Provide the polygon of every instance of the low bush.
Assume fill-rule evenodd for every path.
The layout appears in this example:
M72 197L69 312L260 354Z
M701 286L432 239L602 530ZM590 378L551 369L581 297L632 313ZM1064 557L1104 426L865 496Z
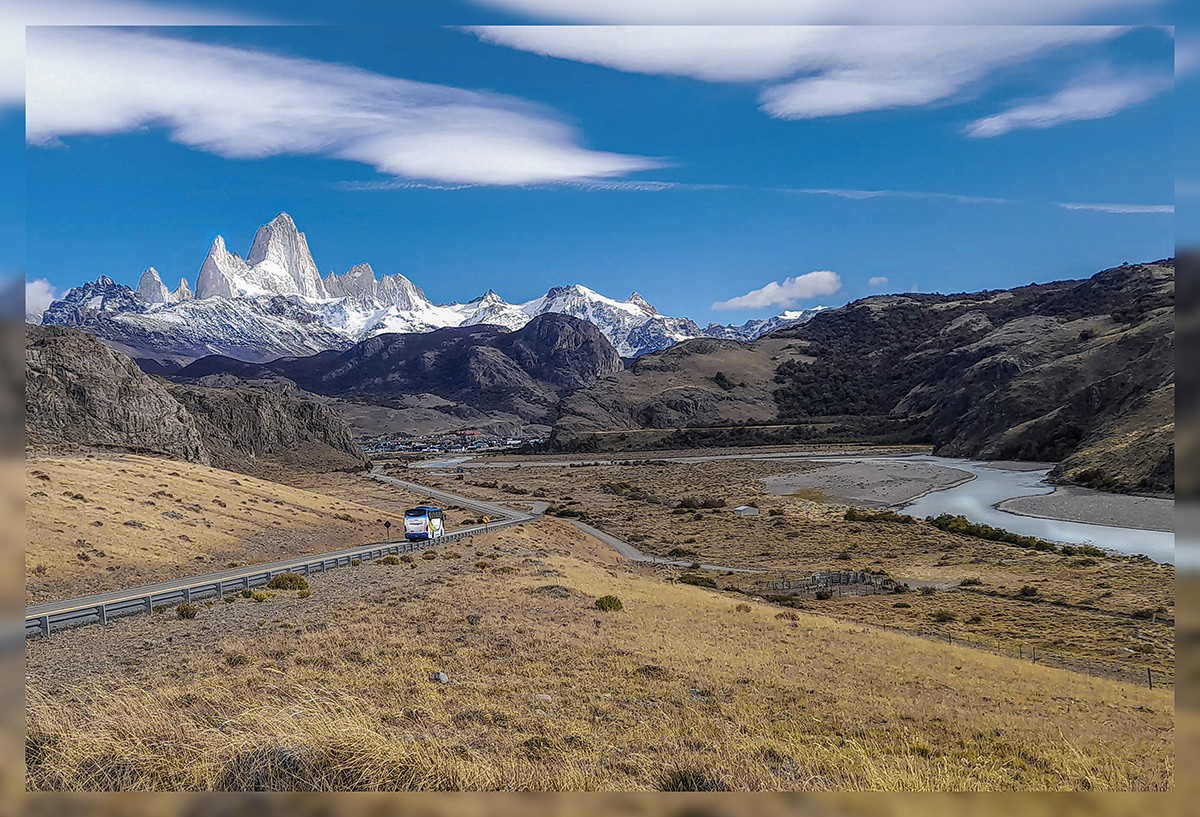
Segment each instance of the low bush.
M711 577L694 574L685 574L676 579L679 583L708 588L716 589L716 582Z
M297 595L298 598L307 598L311 596L311 590L305 589L298 592Z
M437 560L437 554L433 551L427 550L422 553L421 559L426 560Z
M400 559L394 555L388 555L378 560L377 564L384 565L400 565Z
M194 619L198 616L199 608L196 604L188 603L183 603L176 607L177 616L181 619Z
M983 583L981 579L977 577L969 577L964 579L960 582L960 586L966 587L971 586L981 586Z
M250 598L255 602L259 603L267 601L271 596L271 594L264 591L255 591L251 593Z
M880 523L889 523L912 524L917 521L914 517L889 510L870 511L852 507L847 509L843 517L845 521Z
M966 517L960 515L943 514L927 519L931 525L941 530L956 534L1009 544L1028 549L1044 552L1057 552L1058 546L1042 539L1016 534L1006 530L983 524L970 522Z
M1029 598L1037 596L1039 592L1036 587L1029 585L1023 585L1018 594L1023 597Z
M274 576L267 585L268 588L278 590L303 590L308 589L309 585L306 578L298 574L290 572L285 572Z
M933 620L940 623L946 623L956 621L957 619L956 615L952 612L943 608L932 613Z
M751 606L744 603L739 603L735 608L736 611L742 613L747 613L751 612Z
M618 597L611 595L606 595L595 600L595 608L604 611L618 611L623 609L623 604Z
M357 559L353 559L350 564L352 565L350 566L358 566L361 564L361 560Z
M795 621L799 621L799 615L792 611L783 611L775 615L775 619L780 620Z
M814 597L818 600L830 600L833 596L833 592L827 589L817 590Z
M893 608L902 609L911 609L911 604L904 602L898 602L893 604Z
M919 591L922 596L932 596L936 594L936 588L929 586L924 586Z

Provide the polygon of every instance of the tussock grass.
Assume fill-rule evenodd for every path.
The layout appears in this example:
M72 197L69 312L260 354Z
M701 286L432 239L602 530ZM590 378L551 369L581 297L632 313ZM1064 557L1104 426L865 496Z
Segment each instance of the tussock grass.
M97 683L88 671L47 684L47 674L62 672L56 656L76 653L75 632L31 644L27 708L27 785L33 789L519 789L523 790L752 789L838 790L1168 789L1174 782L1173 700L1170 691L1149 691L797 611L781 622L776 607L753 601L748 612L730 616L729 596L664 580L666 569L621 565L602 546L561 523L547 520L520 530L490 534L487 541L527 565L501 579L462 560L437 560L397 574L376 572L380 589L409 581L403 601L357 601L350 590L372 580L357 571L334 571L312 579L324 603L280 597L289 614L277 626L254 624L254 605L218 605L204 617L218 633L251 632L206 646L179 645L179 633L198 625L165 617L136 622L159 638L165 660L188 648L189 674L173 679L146 667L129 669L124 683ZM127 646L129 620L89 633L101 653ZM556 570L577 595L567 600L529 592L545 583L542 570ZM625 602L623 615L597 619L590 599L615 594ZM463 608L482 614L475 626L463 625ZM428 676L442 670L452 683L431 684ZM170 633L178 647L161 644Z

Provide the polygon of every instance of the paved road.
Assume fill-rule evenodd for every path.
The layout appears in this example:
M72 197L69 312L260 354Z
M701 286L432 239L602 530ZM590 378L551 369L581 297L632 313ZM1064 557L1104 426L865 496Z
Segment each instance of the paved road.
M25 611L25 631L47 633L54 627L105 620L110 617L151 610L159 606L266 585L274 575L285 572L297 572L305 575L380 557L389 553L407 552L425 547L427 543L390 541L371 543L333 551L164 581L131 588L29 606ZM533 513L518 510L496 503L471 498L383 474L377 468L368 475L378 481L492 517L490 523L451 530L443 542L538 519L545 508L535 506ZM572 520L578 529L596 538L630 560L689 568L693 562L666 559L645 554L632 545L584 523ZM701 568L714 571L764 572L756 569L701 563Z
M157 606L264 585L275 575L284 572L298 572L306 575L349 564L355 559L367 560L391 553L412 551L424 547L425 543L393 541L366 544L324 553L298 557L154 583L127 589L32 605L25 609L26 631L46 632L57 624L80 623L152 609ZM369 475L374 479L491 517L487 524L470 526L449 531L445 542L503 527L524 523L538 518L537 514L517 510L394 478L375 471Z
M575 527L587 534L596 538L616 551L621 555L633 561L680 567L691 567L695 562L687 560L675 560L658 557L644 553L631 544L610 535L586 523L576 520L570 520ZM748 573L762 573L766 571L760 569L730 566L705 563L699 563L701 569L710 571Z

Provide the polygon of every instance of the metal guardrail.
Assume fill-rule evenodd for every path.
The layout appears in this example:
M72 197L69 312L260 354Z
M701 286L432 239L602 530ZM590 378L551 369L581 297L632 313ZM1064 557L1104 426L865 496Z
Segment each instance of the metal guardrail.
M449 542L531 521L538 516L504 509L508 518L449 532L435 540L395 541L373 543L354 548L237 569L92 596L29 606L25 612L25 636L49 636L54 629L98 623L103 624L118 616L151 613L157 608L191 602L198 599L217 597L266 585L277 575L289 572L307 576L388 556L415 552L435 544ZM437 492L461 505L460 498L443 492ZM491 511L500 510L500 506L491 506Z

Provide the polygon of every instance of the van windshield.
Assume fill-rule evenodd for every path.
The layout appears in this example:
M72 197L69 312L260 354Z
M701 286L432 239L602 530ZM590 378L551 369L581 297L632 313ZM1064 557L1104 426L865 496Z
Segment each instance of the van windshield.
M410 509L405 512L405 517L423 517L427 515L427 510L418 508L419 509Z

